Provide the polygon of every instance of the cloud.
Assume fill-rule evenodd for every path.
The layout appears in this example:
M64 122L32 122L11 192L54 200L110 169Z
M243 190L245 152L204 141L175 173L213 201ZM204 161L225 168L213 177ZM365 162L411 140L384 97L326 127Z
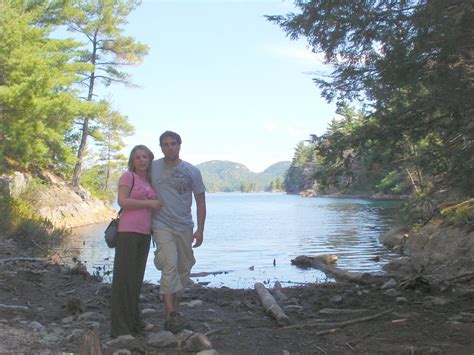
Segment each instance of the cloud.
M309 135L312 131L311 127L310 127L306 125L301 122L295 122L292 122L287 125L287 131L288 135L295 138L302 139L305 137L309 136Z
M268 120L263 123L263 126L265 130L270 132L274 131L277 127L277 124L275 122Z
M314 53L309 49L305 47L301 46L289 45L284 46L271 46L267 48L269 52L276 56L293 60L297 60L305 63L314 65L317 64L321 65L324 64L324 55L322 52Z

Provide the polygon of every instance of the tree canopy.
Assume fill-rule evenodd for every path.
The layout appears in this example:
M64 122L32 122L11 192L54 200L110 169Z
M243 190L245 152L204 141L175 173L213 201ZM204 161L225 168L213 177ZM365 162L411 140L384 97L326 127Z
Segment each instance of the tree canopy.
M73 158L71 150L64 142L64 135L71 127L76 116L90 111L89 107L76 99L76 93L72 85L77 78L76 71L86 68L80 63L76 63L71 60L79 44L69 39L59 40L50 38L51 26L47 23L48 15L48 3L37 2L37 6L25 7L21 1L2 1L0 6L0 157L4 167L7 163L24 168L32 164L42 167L52 164L65 164Z
M437 190L447 188L472 194L474 170L474 119L474 60L474 12L472 2L460 0L401 1L397 0L387 0L374 2L345 0L334 2L319 0L294 2L300 13L292 13L285 16L268 16L269 20L279 25L292 39L305 38L313 51L324 53L326 63L330 65L331 75L317 75L314 80L321 90L322 96L341 105L348 102L360 107L362 115L352 133L343 139L351 139L350 147L360 156L369 151L377 151L391 162L393 168L406 172L407 177L417 171L420 191ZM332 132L332 142L336 144L336 132Z
M141 62L143 58L148 52L148 47L123 34L128 15L139 5L140 1L136 0L125 0L121 1L111 0L96 1L92 0L75 0L68 3L64 11L64 23L70 31L81 37L84 41L80 54L77 58L77 62L90 64L89 69L77 72L82 78L81 82L85 87L87 92L84 99L94 102L96 87L100 82L109 87L112 83L131 84L129 75L119 67ZM77 161L75 165L72 180L73 185L77 186L79 183L83 160L90 131L90 125L94 120L100 125L99 117L91 115L79 117L80 133L80 140L77 151Z
M147 52L146 46L123 34L127 15L138 5L139 1L105 1L87 0L81 1L39 0L31 1L7 0L0 2L0 171L18 169L34 171L46 169L63 174L78 184L80 176L80 169L87 152L87 138L92 137L97 148L88 159L87 166L95 165L84 182L99 190L107 190L110 184L111 170L122 166L126 159L119 151L125 146L123 138L133 133L133 128L126 117L113 109L111 103L97 97L93 90L100 83L108 85L114 82L130 84L128 73L119 70L120 66L138 63ZM55 38L56 31L66 27L82 36L71 38Z

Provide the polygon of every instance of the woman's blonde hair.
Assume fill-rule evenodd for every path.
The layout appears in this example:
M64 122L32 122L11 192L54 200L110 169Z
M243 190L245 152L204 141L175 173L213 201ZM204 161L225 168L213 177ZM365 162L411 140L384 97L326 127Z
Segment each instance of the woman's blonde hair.
M147 169L146 177L149 182L151 182L151 165L154 159L154 155L152 151L147 147L144 145L137 145L131 150L128 162L128 171L134 172L135 168L133 163L134 157L135 154L137 150L142 150L146 153L149 158L149 165Z

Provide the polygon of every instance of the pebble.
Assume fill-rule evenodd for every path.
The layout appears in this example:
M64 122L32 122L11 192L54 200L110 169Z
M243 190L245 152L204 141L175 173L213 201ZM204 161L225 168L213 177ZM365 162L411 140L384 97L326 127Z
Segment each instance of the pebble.
M396 297L401 295L400 291L396 290L392 288L393 289L389 289L384 292L384 295L391 297Z
M166 347L177 346L178 344L178 340L176 336L171 332L167 331L159 331L159 332L151 334L147 339L147 344L151 345L152 346L160 348L161 347Z
M154 309L148 308L144 308L141 312L142 315L144 315L156 313L156 310Z
M397 303L400 304L404 304L408 303L408 300L404 297L397 297L396 300Z
M195 354L198 355L219 355L219 352L213 349L207 349L209 350L204 350L197 353Z
M393 279L390 279L390 280L384 283L381 287L381 289L388 289L393 288L397 286L397 282Z

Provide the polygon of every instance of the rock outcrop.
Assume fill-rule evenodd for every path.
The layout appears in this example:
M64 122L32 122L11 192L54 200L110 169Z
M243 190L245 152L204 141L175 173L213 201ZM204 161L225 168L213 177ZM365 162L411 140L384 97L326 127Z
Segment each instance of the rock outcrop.
M417 230L409 231L405 229L394 229L384 235L380 238L381 242L406 256L389 263L383 269L388 272L400 272L404 274L422 274L435 275L439 278L445 279L473 271L474 265L474 231L468 228L440 223L439 221L434 221Z
M107 221L116 214L115 209L102 201L91 196L89 192L82 188L73 188L64 180L50 173L44 173L41 177L41 183L27 174L19 172L15 172L10 175L0 175L0 192L9 194L14 197L26 200L35 208L41 217L49 220L57 227L65 227L69 228L87 225Z

